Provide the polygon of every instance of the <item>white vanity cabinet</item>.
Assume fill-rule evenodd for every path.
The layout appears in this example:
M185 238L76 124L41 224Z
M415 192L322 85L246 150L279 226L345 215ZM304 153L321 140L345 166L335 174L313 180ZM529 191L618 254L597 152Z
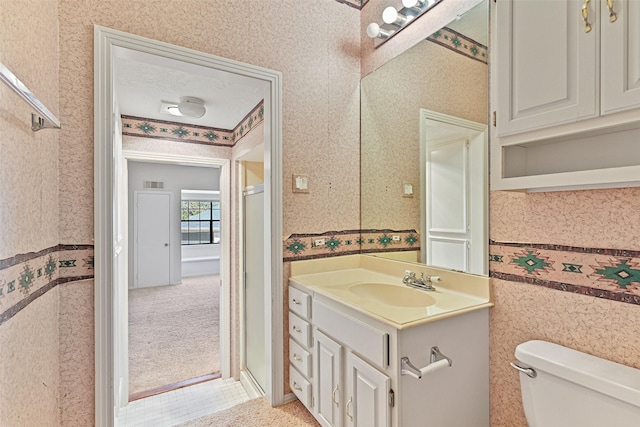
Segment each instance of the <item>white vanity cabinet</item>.
M495 135L492 139L492 190L524 190L612 187L640 185L640 149L637 142L640 137L640 1L636 0L501 0L493 5L494 36L492 43L495 48L492 60L492 77L495 89L492 99ZM617 18L611 23L609 5Z
M290 364L289 375L289 385L292 391L298 398L309 410L313 410L312 385L311 381L312 375L312 361L313 359L311 351L312 343L312 332L310 320L311 316L311 296L301 290L289 286L289 360Z
M390 333L384 326L366 323L345 313L339 306L313 298L314 352L314 379L313 388L316 405L315 412L316 419L325 427L354 426L369 427L386 427L390 425L390 409L389 398L391 391L388 353Z
M312 395L305 405L323 427L425 427L445 427L457 425L489 426L488 332L488 307L405 328L400 327L322 294L309 290L311 316L309 320L314 342L311 348L312 374L308 380L311 385ZM406 356L419 368L430 364L430 349L435 346L453 361L452 365L427 374L420 379L402 374L401 358ZM290 281L290 296L306 288ZM290 371L299 376L299 368L292 366ZM298 333L290 329L291 337ZM299 340L292 338L292 342L297 345Z

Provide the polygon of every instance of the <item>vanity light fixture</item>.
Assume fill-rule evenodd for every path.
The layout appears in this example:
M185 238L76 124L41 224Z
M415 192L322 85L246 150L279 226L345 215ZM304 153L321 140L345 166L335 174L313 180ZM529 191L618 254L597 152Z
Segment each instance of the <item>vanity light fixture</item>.
M370 23L367 27L367 33L368 37L373 38L381 38L383 39L391 37L394 31L381 28L377 23Z
M382 18L384 23L394 25L401 27L407 24L414 17L411 15L406 15L400 14L394 7L390 6L385 8L382 14Z
M429 7L434 3L433 0L402 0L402 3L405 8L410 8L425 9Z
M396 34L418 17L443 0L401 0L401 7L397 8L390 6L384 9L382 13L382 18L383 24L372 23L367 26L367 36L374 39L374 46L377 47Z

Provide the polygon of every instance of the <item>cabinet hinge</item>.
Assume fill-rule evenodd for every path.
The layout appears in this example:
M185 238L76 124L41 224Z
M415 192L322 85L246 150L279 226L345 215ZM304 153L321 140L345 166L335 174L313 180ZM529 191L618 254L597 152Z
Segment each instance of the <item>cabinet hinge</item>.
M395 394L393 390L394 389L390 389L388 396L389 398L389 405L390 407L394 407L395 403Z
M311 407L314 408L315 408L315 400L313 395L312 394L311 401Z
M495 127L497 124L497 115L495 110L493 113L493 126Z

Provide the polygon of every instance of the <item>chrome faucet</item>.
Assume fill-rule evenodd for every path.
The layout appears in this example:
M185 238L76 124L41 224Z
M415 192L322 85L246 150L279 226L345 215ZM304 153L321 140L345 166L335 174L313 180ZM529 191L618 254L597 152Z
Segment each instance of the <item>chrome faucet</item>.
M438 276L426 276L422 272L420 278L417 277L415 272L409 270L405 270L405 275L402 281L407 286L423 290L430 291L434 291L436 290L432 283L441 281L441 278Z

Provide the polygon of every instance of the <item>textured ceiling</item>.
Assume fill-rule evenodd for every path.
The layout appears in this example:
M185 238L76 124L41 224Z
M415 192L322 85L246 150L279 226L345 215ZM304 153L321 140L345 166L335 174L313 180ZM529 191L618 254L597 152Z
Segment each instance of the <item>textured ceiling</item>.
M268 88L267 82L209 68L122 48L116 48L114 63L115 86L118 106L121 114L187 124L192 124L227 129L232 129L263 99ZM168 115L160 112L161 100L178 102L180 96L194 96L204 100L207 111L203 117L196 119Z

